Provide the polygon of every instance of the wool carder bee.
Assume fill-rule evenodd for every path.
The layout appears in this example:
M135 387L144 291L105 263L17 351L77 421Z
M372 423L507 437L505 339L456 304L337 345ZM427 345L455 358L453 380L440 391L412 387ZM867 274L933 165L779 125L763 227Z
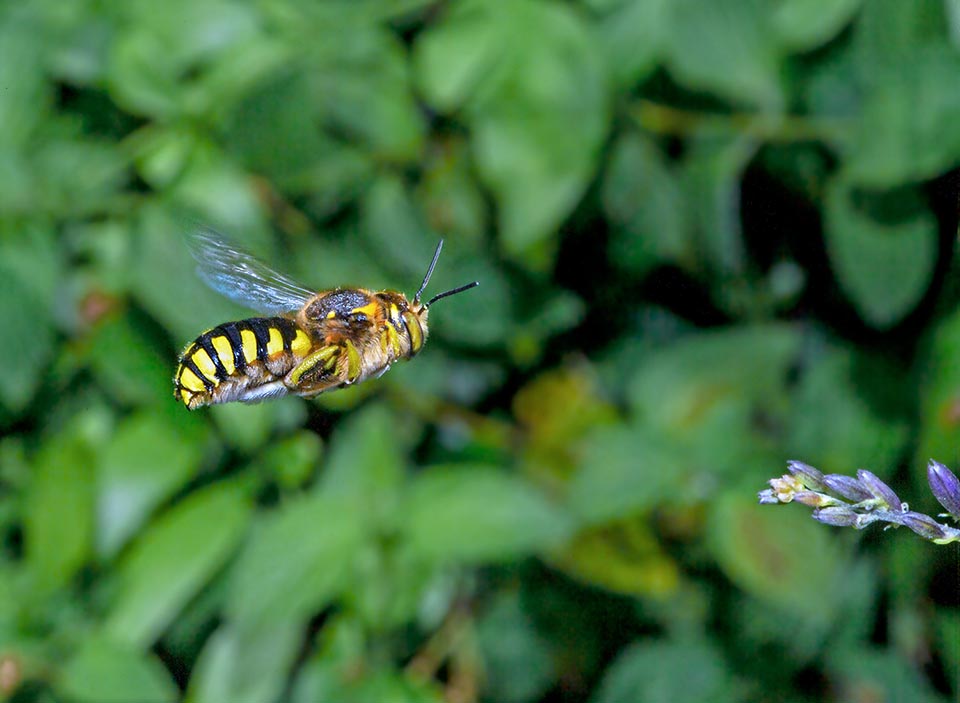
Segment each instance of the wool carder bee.
M437 301L479 285L477 281L440 293L424 302L420 300L434 270L444 242L440 240L422 283L412 301L398 291L345 287L317 292L302 286L227 242L220 234L208 228L198 228L187 239L201 278L217 292L265 316L226 323L204 332L182 352L174 380L174 397L191 410L202 406L237 401L249 403L290 394L309 397L384 374L397 359L410 359L421 350L428 337L428 315L430 306Z

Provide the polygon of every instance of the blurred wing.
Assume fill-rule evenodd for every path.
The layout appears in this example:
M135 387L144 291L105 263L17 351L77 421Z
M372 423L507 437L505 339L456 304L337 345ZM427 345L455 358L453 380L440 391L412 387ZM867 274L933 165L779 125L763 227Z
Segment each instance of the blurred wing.
M199 227L188 235L188 246L197 264L196 270L201 279L213 289L235 302L267 315L275 315L299 309L315 292L278 273L251 255L233 246L214 230L206 227Z

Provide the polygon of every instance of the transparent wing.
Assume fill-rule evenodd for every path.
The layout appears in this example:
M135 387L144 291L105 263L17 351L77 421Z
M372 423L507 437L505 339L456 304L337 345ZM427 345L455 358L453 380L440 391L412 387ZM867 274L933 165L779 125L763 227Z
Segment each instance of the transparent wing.
M315 292L278 273L248 253L227 242L222 235L210 228L202 226L192 231L187 238L188 246L197 264L196 270L201 279L213 289L235 302L267 315L274 315L299 309Z

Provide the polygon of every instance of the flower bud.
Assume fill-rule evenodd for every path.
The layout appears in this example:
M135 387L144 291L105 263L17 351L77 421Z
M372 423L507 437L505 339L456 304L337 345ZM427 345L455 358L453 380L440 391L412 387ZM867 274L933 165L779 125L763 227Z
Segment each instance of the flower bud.
M911 511L903 514L897 521L928 540L937 541L943 540L951 537L947 527L938 523L932 518L924 514Z
M960 479L944 465L938 462L931 460L928 465L928 481L932 491L937 500L953 518L960 520Z
M772 489L765 489L765 490L758 492L758 501L760 505L777 504L781 502Z
M804 490L804 486L792 475L786 474L779 478L770 479L768 483L779 501L783 503L788 503L792 501L796 492Z
M868 490L877 499L894 511L898 511L902 510L902 503L894 491L874 474L861 468L857 473L860 484Z
M872 499L873 496L858 480L851 477L838 474L828 474L823 477L823 484L830 492L848 500L859 502Z
M793 460L788 462L788 469L797 479L801 481L806 488L814 490L823 490L823 473L816 469L802 462Z
M852 509L846 506L837 506L835 507L826 507L814 511L812 517L823 524L842 527L855 526L857 522L858 514Z

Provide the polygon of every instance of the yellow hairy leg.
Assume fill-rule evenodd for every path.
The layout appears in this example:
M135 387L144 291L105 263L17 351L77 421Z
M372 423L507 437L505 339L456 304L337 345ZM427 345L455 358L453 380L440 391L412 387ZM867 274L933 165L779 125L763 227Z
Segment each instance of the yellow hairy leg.
M296 392L301 391L298 387L303 382L303 377L316 371L321 371L318 375L318 380L322 377L322 371L329 370L333 369L341 350L340 345L329 345L318 348L305 357L301 362L288 373L285 379L285 384Z

